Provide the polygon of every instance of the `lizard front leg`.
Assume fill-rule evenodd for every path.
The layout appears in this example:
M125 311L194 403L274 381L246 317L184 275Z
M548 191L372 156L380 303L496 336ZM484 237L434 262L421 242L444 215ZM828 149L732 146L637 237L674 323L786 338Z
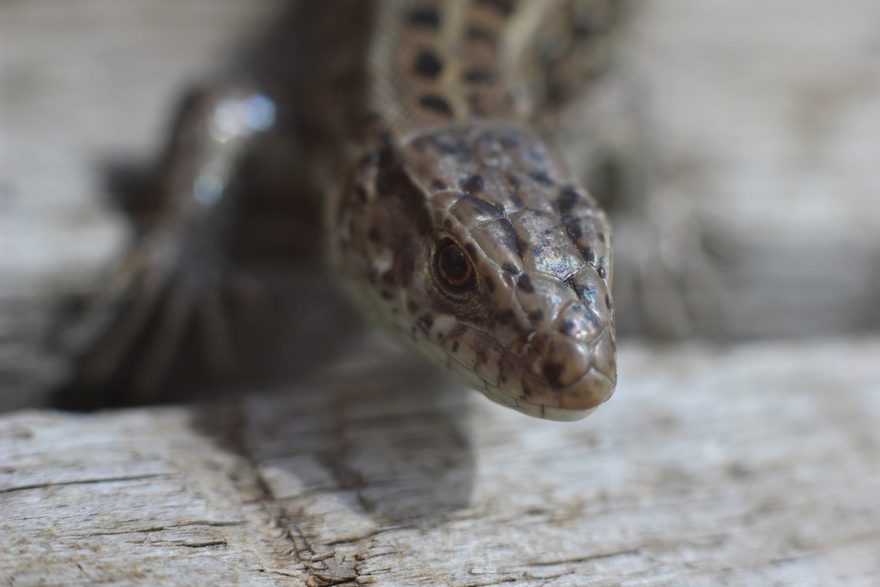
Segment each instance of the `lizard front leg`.
M243 194L236 176L243 157L255 140L273 125L276 105L268 96L245 84L235 83L191 92L181 105L151 179L141 216L136 219L133 241L99 293L90 300L77 329L90 339L76 364L71 380L57 397L60 403L87 404L122 401L121 391L127 401L155 397L184 338L193 330L201 335L205 359L211 371L218 372L230 367L234 358L225 298L230 289L241 283L241 275L230 259L230 239Z

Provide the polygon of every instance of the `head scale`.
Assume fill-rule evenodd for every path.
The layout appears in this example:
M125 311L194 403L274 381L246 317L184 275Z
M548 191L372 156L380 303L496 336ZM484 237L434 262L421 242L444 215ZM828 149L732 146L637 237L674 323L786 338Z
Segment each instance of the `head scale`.
M451 125L420 132L399 145L386 144L361 160L331 217L336 241L330 244L337 265L348 282L357 286L355 295L377 321L388 326L490 399L534 416L560 420L578 420L611 396L616 382L614 326L610 294L611 274L610 231L604 214L531 133L511 124Z

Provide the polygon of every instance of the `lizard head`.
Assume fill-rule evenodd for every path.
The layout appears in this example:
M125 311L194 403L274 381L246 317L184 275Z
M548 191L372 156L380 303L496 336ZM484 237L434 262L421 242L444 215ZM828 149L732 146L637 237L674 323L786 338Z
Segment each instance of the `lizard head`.
M352 294L375 320L385 325L462 380L495 401L534 416L557 420L579 420L611 396L616 382L615 341L612 304L610 230L604 213L534 135L514 125L469 124L444 127L418 133L398 145L387 144L362 159L330 215L333 257Z

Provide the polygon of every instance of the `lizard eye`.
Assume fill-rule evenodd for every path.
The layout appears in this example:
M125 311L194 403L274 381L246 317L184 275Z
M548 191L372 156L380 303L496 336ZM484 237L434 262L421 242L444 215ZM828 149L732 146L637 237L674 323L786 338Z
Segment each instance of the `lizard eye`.
M459 293L472 288L475 284L475 278L473 265L471 261L458 244L448 238L440 241L436 249L434 259L434 270L435 276L440 285L454 293Z

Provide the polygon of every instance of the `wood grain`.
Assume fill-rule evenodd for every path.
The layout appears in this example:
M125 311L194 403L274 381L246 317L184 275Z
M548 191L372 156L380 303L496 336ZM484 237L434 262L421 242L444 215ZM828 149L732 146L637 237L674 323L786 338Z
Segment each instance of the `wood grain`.
M491 404L476 394L438 384L426 387L423 366L409 364L391 350L343 366L323 386L281 389L205 406L118 411L81 416L36 411L7 415L0 422L0 580L15 585L110 583L114 584L471 585L875 585L880 573L880 371L880 338L854 342L766 344L711 350L624 346L621 387L612 401L584 422L568 425L530 419Z

